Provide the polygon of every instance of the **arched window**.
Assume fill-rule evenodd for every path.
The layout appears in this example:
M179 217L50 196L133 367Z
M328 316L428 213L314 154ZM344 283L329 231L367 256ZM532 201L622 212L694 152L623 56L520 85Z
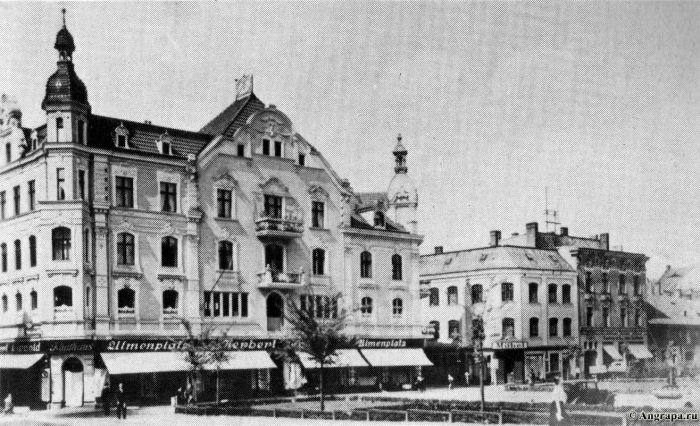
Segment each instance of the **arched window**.
M38 295L36 291L34 290L33 289L30 293L30 297L31 309L33 311L37 309L38 307Z
M538 284L536 283L530 283L529 286L529 303L538 303Z
M502 321L502 337L505 338L513 338L514 336L514 319L512 318L504 318Z
M373 312L373 299L370 297L363 297L361 300L361 314L364 316L371 316Z
M565 285L562 285L562 303L565 304L570 304L571 302L571 285L567 284L563 284Z
M135 291L126 287L121 289L117 293L117 299L118 309L119 313L133 313L135 306Z
M502 283L501 285L502 299L503 302L513 301L514 295L514 291L513 284L511 283Z
M0 246L2 272L7 272L8 268L8 255L7 244L3 242Z
M457 305L458 303L458 288L455 286L451 286L447 288L447 305L452 306Z
M234 270L233 259L233 243L229 241L220 241L218 245L219 265L219 270Z
M377 227L384 227L385 225L385 217L383 213L381 212L375 212L374 215L374 226Z
M572 319L570 318L564 318L563 321L563 337L570 337L572 334Z
M70 260L71 237L69 228L64 227L59 227L52 230L52 236L53 260L58 261Z
M367 251L363 251L360 256L360 261L361 265L360 274L361 278L372 278L372 254Z
M394 254L392 257L392 279L396 281L401 281L402 279L402 257L398 254Z
M178 267L178 242L176 238L169 236L162 238L161 243L161 263L163 267Z
M429 306L439 306L439 289L435 287L431 287L429 291Z
M117 261L118 265L135 265L135 240L134 235L124 232L117 235Z
M54 307L58 308L61 307L73 307L72 300L72 288L67 286L58 286L54 288Z
M394 298L392 302L392 310L393 316L397 317L401 317L403 314L403 300L400 298Z
M17 270L21 270L22 266L21 244L21 240L15 240L14 242L15 258L15 269Z
M30 263L30 267L35 267L37 264L37 250L36 237L34 236L30 236L29 239L29 251Z
M433 320L435 321L430 321L430 323L429 324L433 332L433 338L436 340L440 338L440 323L441 322Z
M548 289L548 302L551 303L557 303L557 285L555 284L549 284Z
M558 335L558 318L550 318L549 321L549 336L552 337L557 337Z
M529 328L530 336L531 338L535 337L539 337L539 318L535 317L531 317L529 321Z
M173 314L177 313L178 309L178 292L174 290L165 290L162 295L163 313L166 314Z
M472 304L480 303L483 302L483 289L482 285L478 284L474 285L472 285L471 290L471 294Z
M8 299L7 295L3 294L2 299L2 308L4 313L6 313L7 312L9 308L8 303Z
M23 308L22 297L21 293L17 292L15 296L16 306L16 311L22 311Z
M450 339L455 339L460 337L460 322L457 320L452 320L448 321L448 334Z
M59 117L57 118L56 119L56 141L59 142L65 142L61 140L60 135L64 127L63 117Z
M325 252L322 248L317 248L312 250L312 273L315 275L325 275Z
M85 144L85 142L84 121L80 120L77 121L77 125L78 143L81 144Z

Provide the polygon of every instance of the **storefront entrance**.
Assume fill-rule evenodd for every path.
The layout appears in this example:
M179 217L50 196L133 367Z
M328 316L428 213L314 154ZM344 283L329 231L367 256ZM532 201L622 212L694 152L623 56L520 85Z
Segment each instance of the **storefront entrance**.
M70 407L79 407L83 405L83 397L84 393L83 382L83 364L76 358L70 358L63 363L63 373L65 402L65 406Z

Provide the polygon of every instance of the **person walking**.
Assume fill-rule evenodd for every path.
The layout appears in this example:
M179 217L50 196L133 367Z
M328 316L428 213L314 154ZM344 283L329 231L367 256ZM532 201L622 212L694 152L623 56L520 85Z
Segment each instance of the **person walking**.
M104 416L109 416L110 412L111 398L111 390L108 383L106 381L101 392L101 399Z
M118 389L116 393L116 399L117 405L116 410L118 419L121 419L123 414L123 419L126 419L127 414L126 409L125 390L124 392L123 383L119 383Z
M557 382L552 392L552 401L550 405L550 409L549 426L570 426L570 420L564 406L567 401L567 395L564 389L563 382L563 378L560 376L556 378Z
M470 374L468 369L464 374L465 380L465 386L468 387L469 387L470 383Z
M448 374L448 389L450 390L454 389L453 388L454 377L450 374Z

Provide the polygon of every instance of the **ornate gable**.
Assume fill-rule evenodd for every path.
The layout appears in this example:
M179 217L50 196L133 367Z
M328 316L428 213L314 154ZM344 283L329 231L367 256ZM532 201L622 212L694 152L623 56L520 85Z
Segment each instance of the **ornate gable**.
M272 177L264 183L260 185L262 192L266 194L282 196L287 197L291 196L287 187L276 177Z

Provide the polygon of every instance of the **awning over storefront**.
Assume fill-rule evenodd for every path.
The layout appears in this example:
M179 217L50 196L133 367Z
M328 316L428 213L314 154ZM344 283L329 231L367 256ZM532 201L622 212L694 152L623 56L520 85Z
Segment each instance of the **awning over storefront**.
M367 367L368 365L357 349L342 349L336 351L336 355L331 357L333 362L323 366L326 368L359 367ZM301 363L305 369L311 369L320 368L320 365L307 354L303 353L297 353L298 356Z
M414 348L408 348L406 349L363 349L362 353L371 366L378 367L422 366L433 366L433 364L427 357L422 349Z
M276 366L266 351L227 351L226 361L222 362L219 368L221 370L242 370L265 369L271 369L276 368ZM208 370L215 370L216 366L212 363L210 363L204 367Z
M44 354L0 354L0 369L27 369L31 367L35 364L42 358L43 358Z
M646 346L642 344L629 344L628 348L631 354L637 359L646 359L653 358L653 356Z
M605 352L609 354L614 360L619 360L623 359L622 355L619 352L616 346L614 345L605 345L604 348Z
M109 373L113 375L124 374L153 373L167 372L186 371L190 370L190 364L186 362L184 354L176 352L123 352L121 353L102 353L101 356L106 366Z

